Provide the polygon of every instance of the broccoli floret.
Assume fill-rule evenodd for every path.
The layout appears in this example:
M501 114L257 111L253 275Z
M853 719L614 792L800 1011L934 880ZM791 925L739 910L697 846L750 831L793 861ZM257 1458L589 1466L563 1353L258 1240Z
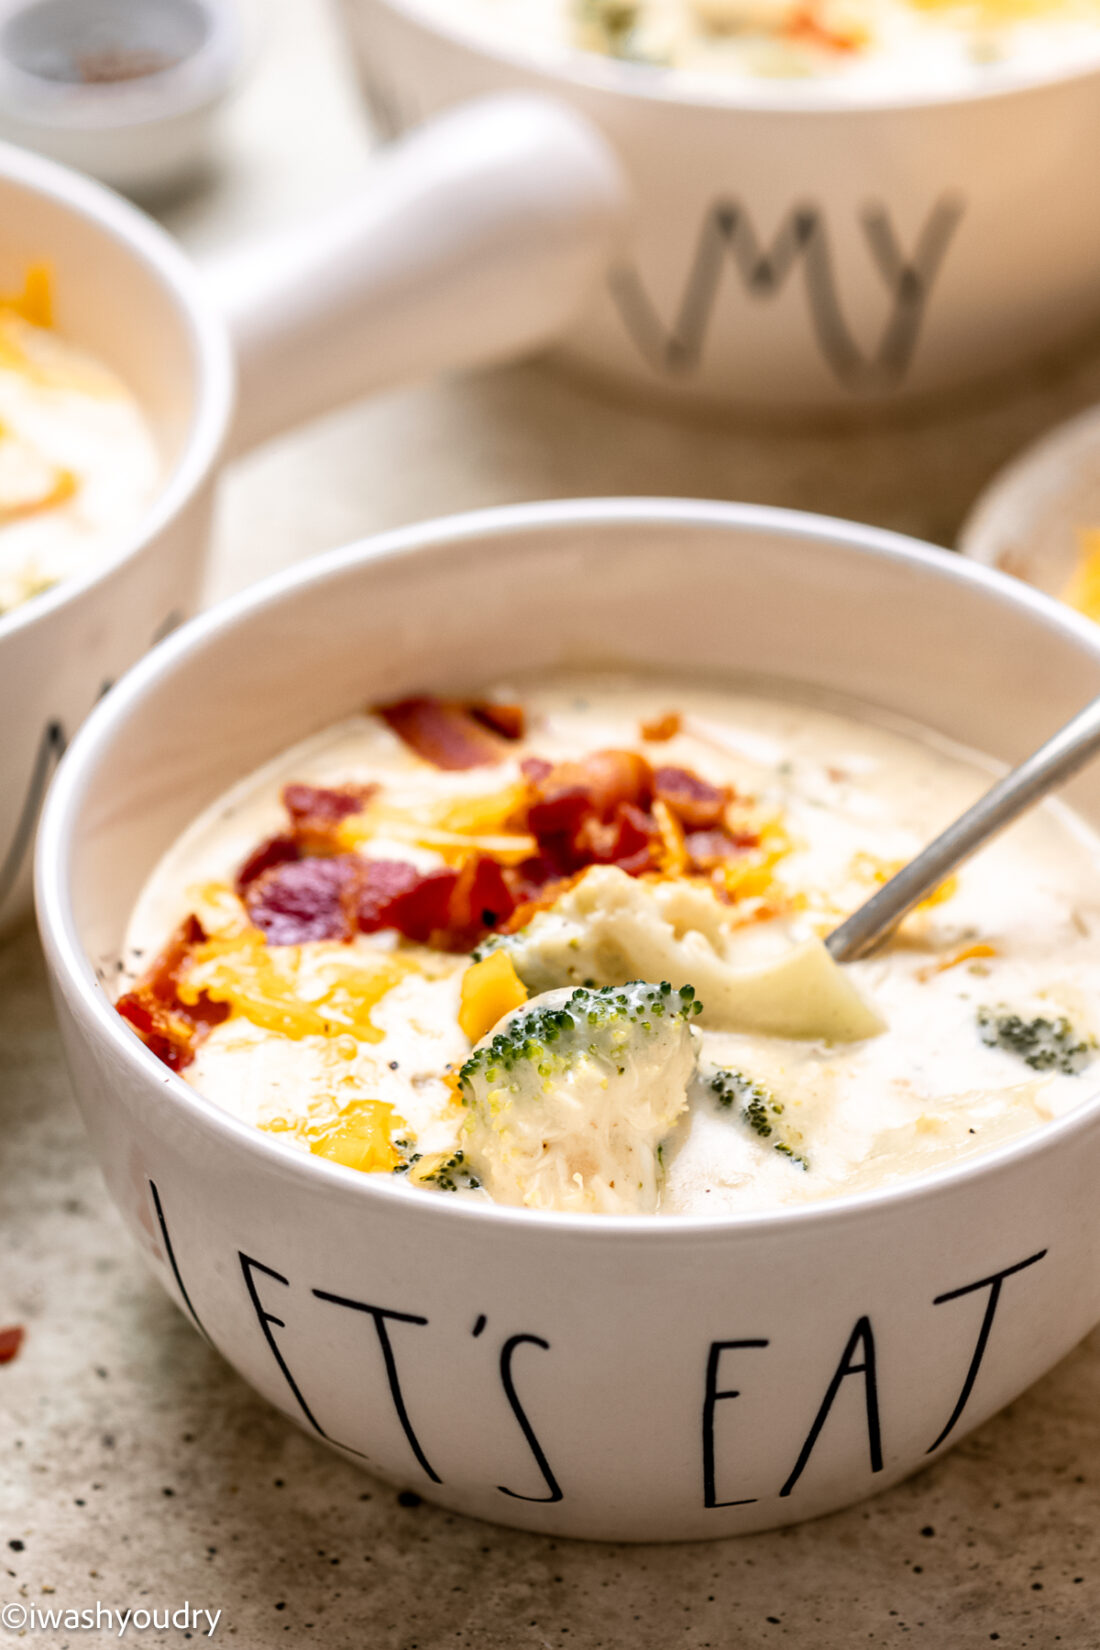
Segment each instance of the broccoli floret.
M503 1073L518 1073L522 1078L534 1069L545 1082L583 1056L602 1056L618 1064L633 1025L649 1032L659 1020L686 1020L703 1009L690 984L675 992L667 981L657 986L636 980L624 986L545 993L508 1018L504 1029L478 1045L458 1073L463 1088L481 1074L493 1082ZM561 1004L548 1002L549 997L562 997Z
M987 1006L977 1009L977 1023L982 1042L1015 1055L1035 1071L1057 1071L1072 1075L1080 1073L1092 1060L1096 1045L1093 1038L1079 1036L1065 1015L1053 1019L1041 1016L1028 1020L1002 1006L993 1008Z
M576 8L579 25L592 31L593 42L613 54L627 52L630 34L639 22L640 6L637 0L577 0Z
M657 1208L660 1169L657 1149L687 1104L687 1086L696 1065L696 1037L690 1023L701 1010L692 987L634 981L620 987L562 989L545 993L516 1011L474 1050L459 1072L459 1095L467 1111L465 1156L495 1200L538 1207L613 1212L646 1212Z
M471 953L471 962L476 963L482 961L493 952L502 949L512 952L517 949L529 929L526 927L511 933L494 932L487 935Z
M409 1141L399 1140L394 1144L402 1154L401 1160L394 1166L393 1173L407 1176L410 1183L425 1187L434 1187L442 1191L473 1190L478 1188L480 1183L470 1170L464 1152L460 1149L452 1153L422 1154L413 1150Z
M742 1118L755 1133L764 1139L771 1139L773 1135L779 1135L778 1121L783 1115L784 1107L768 1089L737 1071L720 1068L711 1078L710 1086L722 1108L732 1110L736 1108ZM789 1141L780 1137L772 1142L774 1150L787 1157L804 1171L810 1167L806 1156L795 1150Z

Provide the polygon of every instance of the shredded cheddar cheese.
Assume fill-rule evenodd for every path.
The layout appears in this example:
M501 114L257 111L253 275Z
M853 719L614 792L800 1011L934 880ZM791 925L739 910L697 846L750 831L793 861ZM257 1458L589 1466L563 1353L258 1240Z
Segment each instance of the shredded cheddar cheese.
M196 948L192 962L178 988L180 1001L193 1006L202 993L258 1026L292 1039L347 1033L360 1040L377 1044L384 1034L372 1021L370 1012L399 981L418 966L414 958L396 954L367 955L340 947L298 946L269 947L260 929L250 928L242 932L212 937Z
M858 853L852 860L852 875L860 880L873 882L882 885L889 881L905 867L907 860L886 860L869 853ZM952 873L915 907L916 911L929 910L950 900L958 890L958 877Z
M667 876L686 875L689 869L689 858L686 847L683 827L666 803L657 798L652 805L652 814L660 832L661 842L660 870Z
M335 836L342 851L353 850L374 839L383 838L408 843L438 852L446 864L454 865L477 853L489 855L504 864L517 864L537 851L538 844L530 834L509 828L522 811L526 798L526 787L519 782L482 796L457 796L436 804L402 808L381 798L370 802L364 810L340 822Z
M996 947L984 942L977 942L966 946L949 956L918 970L916 978L924 982L938 974L945 972L970 961L993 958L998 955Z
M394 1139L395 1132L406 1128L405 1122L390 1104L373 1098L359 1098L345 1104L334 1117L319 1122L308 1118L293 1121L280 1117L258 1124L266 1132L285 1135L289 1134L307 1144L311 1153L362 1172L391 1173L401 1158Z
M726 861L716 874L728 898L736 902L752 899L762 899L775 892L775 868L793 850L793 842L783 822L776 816L758 823L755 828L759 844L736 858Z
M310 1142L310 1149L313 1154L363 1172L391 1173L400 1161L400 1155L393 1138L394 1130L406 1126L389 1103L371 1099L353 1101L342 1110L338 1121L320 1131Z
M480 1041L504 1015L527 1001L527 990L520 979L510 958L505 951L495 951L469 967L463 975L458 1019L460 1027L472 1044Z

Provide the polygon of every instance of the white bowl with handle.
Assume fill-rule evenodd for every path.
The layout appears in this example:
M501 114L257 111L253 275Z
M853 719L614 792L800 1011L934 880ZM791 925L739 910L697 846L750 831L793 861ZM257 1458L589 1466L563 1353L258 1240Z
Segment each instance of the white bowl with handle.
M501 99L443 118L376 165L364 189L313 222L241 250L201 273L152 221L105 189L43 158L0 144L0 290L19 290L27 265L45 262L52 268L58 329L107 364L138 398L163 460L163 481L143 520L82 572L0 616L0 930L29 909L31 844L41 800L58 757L97 697L156 640L193 611L199 595L216 477L224 459L348 397L419 374L499 358L544 341L584 302L606 253L619 185L606 149L567 112L531 99Z
M182 828L234 781L287 746L371 700L596 661L658 671L757 676L871 705L1012 762L1100 691L1100 631L1014 580L885 532L796 513L733 505L623 500L511 507L402 530L284 573L194 621L149 655L96 710L64 760L48 802L38 846L38 912L73 1083L111 1194L154 1272L197 1326L254 1387L314 1437L375 1472L463 1512L556 1535L645 1540L724 1536L814 1516L867 1495L925 1466L1047 1370L1100 1320L1100 1096L1016 1141L923 1180L792 1209L725 1219L559 1215L425 1195L286 1148L202 1098L146 1051L111 1006L124 930L143 882ZM1100 773L1093 767L1067 793L1086 819L1100 824Z
M745 410L836 414L898 405L1003 373L1071 339L1100 315L1100 230L1092 158L1100 141L1100 25L1094 53L1066 58L1064 72L1031 72L1026 64L974 71L973 88L906 94L765 79L748 88L562 49L524 47L516 25L495 35L459 0L341 0L366 91L379 124L398 133L459 102L503 89L535 90L576 111L609 141L622 164L631 212L630 230L609 262L598 295L560 341L566 359L633 392Z

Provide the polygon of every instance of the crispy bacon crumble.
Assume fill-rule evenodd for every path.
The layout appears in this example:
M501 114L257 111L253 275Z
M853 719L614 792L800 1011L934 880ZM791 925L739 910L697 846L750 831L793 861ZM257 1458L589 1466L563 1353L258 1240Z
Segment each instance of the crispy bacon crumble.
M501 762L506 752L505 743L470 706L457 701L446 701L428 696L418 696L374 707L376 713L399 739L418 755L440 769L456 771Z
M183 1004L178 993L179 983L197 947L206 941L206 934L197 918L192 915L185 919L164 949L130 992L117 999L116 1010L130 1024L153 1054L173 1071L183 1070L193 1060L197 1046L212 1028L228 1017L229 1007L200 994L195 1004Z
M25 1330L22 1325L0 1326L0 1364L5 1364L13 1361L19 1355L25 1336Z
M681 714L675 711L670 711L650 719L642 720L639 726L640 737L647 742L667 742L674 738L682 731L683 721Z
M405 860L375 858L353 850L346 828L379 791L377 784L328 787L292 782L281 792L288 825L258 845L240 867L235 885L253 927L272 948L322 941L349 943L358 935L393 930L410 942L454 953L470 952L489 932L519 928L591 866L615 866L630 875L712 875L759 844L759 837L730 821L732 791L679 766L653 766L637 751L610 749L555 763L536 756L523 758L514 801L499 839L471 836L468 850L452 831L447 862L425 870ZM175 1071L186 1068L203 1038L230 1010L200 993L194 1005L182 1003L178 987L196 948L206 940L202 924L192 915L118 1008L150 1049ZM506 741L524 735L523 707L485 701L466 704L420 696L380 707L377 713L412 750L441 769L457 769L500 762ZM535 851L517 856L514 845L526 839Z

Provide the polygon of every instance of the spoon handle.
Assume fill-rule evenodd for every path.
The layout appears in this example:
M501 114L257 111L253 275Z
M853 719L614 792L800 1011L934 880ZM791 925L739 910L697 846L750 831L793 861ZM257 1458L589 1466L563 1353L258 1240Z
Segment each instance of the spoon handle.
M1100 752L1100 697L1075 716L1033 754L999 781L827 937L825 945L836 962L850 962L865 956L885 940L905 915L931 893L954 869L1050 791L1064 783Z

